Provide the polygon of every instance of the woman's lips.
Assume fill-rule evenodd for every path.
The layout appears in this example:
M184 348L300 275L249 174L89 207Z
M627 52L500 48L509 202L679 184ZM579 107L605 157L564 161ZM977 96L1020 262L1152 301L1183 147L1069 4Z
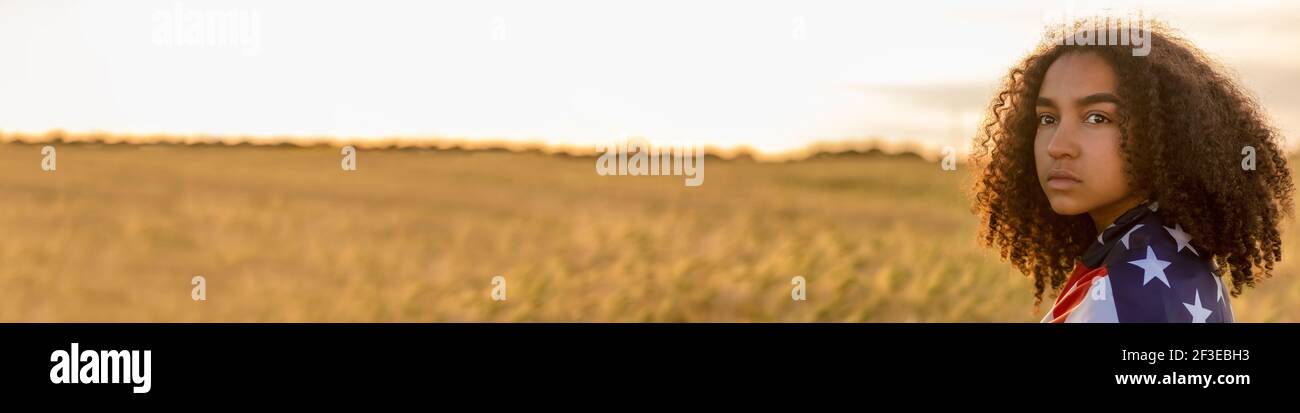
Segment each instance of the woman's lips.
M1081 184L1081 181L1077 175L1067 170L1061 170L1051 170L1048 175L1047 186L1052 189L1061 190L1065 190L1073 188Z

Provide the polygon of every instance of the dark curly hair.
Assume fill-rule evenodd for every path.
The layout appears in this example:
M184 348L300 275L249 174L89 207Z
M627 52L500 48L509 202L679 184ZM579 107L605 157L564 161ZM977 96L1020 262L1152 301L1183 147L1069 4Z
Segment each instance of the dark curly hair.
M980 241L999 250L1002 257L1033 280L1036 308L1048 287L1059 291L1079 256L1095 240L1096 228L1086 214L1067 216L1055 214L1038 180L1033 152L1037 125L1035 102L1049 66L1063 54L1094 53L1108 61L1118 77L1118 94L1124 103L1120 109L1121 150L1130 187L1139 195L1159 203L1161 219L1182 225L1195 241L1195 248L1210 251L1221 272L1231 275L1233 296L1271 274L1274 263L1281 259L1280 216L1291 214L1293 186L1278 132L1270 126L1264 109L1213 60L1158 21L1143 21L1151 45L1147 56L1133 56L1134 46L1060 44L1049 34L1035 50L1010 70L988 108L971 156L976 173L973 189L974 212L982 217ZM1248 147L1254 148L1256 163L1254 171L1241 166ZM1083 27L1091 22L1075 21L1076 31Z

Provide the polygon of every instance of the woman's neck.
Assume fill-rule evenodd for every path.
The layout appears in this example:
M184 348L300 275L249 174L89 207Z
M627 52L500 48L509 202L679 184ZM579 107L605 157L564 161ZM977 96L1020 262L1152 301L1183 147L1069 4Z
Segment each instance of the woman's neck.
M1098 233L1103 231L1122 215L1142 202L1142 197L1131 196L1107 205L1099 207L1088 213L1093 221Z

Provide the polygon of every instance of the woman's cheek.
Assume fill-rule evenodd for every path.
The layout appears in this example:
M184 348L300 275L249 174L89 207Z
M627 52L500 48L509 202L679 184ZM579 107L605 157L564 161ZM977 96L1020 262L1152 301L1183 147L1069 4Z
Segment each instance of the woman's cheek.
M1043 138L1041 131L1035 138L1033 147L1035 160L1035 165L1039 180L1040 187L1044 182L1043 178L1051 168L1051 160L1050 156L1047 152L1047 138Z
M1107 200L1123 198L1127 195L1127 183L1123 167L1124 163L1119 144L1119 134L1117 129L1107 128L1102 131L1103 135L1094 140L1098 145L1093 151L1099 155L1096 159L1100 161L1086 172L1092 177L1084 177L1092 180L1098 184L1093 188L1094 192Z

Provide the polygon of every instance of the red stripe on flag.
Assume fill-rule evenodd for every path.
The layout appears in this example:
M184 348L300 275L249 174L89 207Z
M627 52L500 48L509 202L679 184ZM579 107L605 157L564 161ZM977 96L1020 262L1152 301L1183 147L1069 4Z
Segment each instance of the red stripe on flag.
M1063 323L1070 313L1081 304L1095 279L1109 275L1104 266L1094 269L1088 268L1081 263L1077 263L1075 268L1062 289L1063 293L1057 297L1051 311L1053 323Z

